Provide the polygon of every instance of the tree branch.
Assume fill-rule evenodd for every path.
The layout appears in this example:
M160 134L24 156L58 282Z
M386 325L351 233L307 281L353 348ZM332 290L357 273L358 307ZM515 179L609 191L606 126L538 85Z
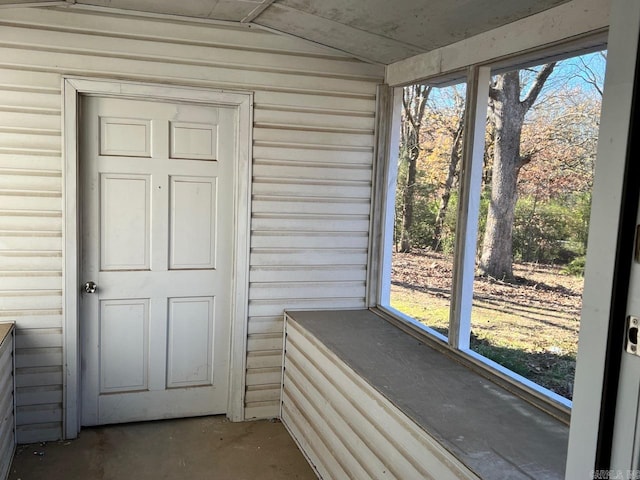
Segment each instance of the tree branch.
M415 131L419 131L428 98L431 92L432 88L431 86L418 85L411 85L413 86L403 88L403 106L405 114L409 122Z
M488 95L491 100L498 100L499 94L500 91L496 88L492 86L490 86L489 90Z
M405 87L403 90L403 99L402 97L403 107L405 115L409 121L409 123L413 125L413 120L410 107L410 102L411 104L410 98L412 97L412 93L413 86L411 87Z
M521 101L521 105L524 109L525 112L530 109L540 93L546 81L553 71L557 62L550 62L552 63L545 64L537 74L533 84L524 100Z
M578 57L582 65L583 75L577 74L581 79L593 87L602 98L603 95L603 88L601 87L603 80L599 78L590 66L584 61L583 57ZM602 57L606 62L606 55L604 52L600 52Z

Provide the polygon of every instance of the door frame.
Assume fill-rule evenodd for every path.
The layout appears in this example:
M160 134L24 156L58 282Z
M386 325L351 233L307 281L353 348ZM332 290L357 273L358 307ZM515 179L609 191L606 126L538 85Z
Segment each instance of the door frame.
M63 303L64 330L63 339L63 432L66 439L75 438L80 430L81 396L81 346L79 334L79 309L80 227L78 206L80 189L78 174L79 156L79 98L83 93L112 97L178 102L235 108L237 112L236 141L234 164L234 204L233 221L236 228L234 233L231 296L231 330L229 392L227 407L227 417L233 421L244 421L245 366L246 362L250 227L253 93L160 84L153 84L98 78L63 76L62 81L63 105L63 129L62 133L64 161L63 180L63 282L64 286Z
M621 237L626 228L623 213L629 192L625 187L628 151L630 143L632 106L634 99L634 83L640 26L640 4L635 0L617 0L611 5L606 74L593 189L592 204L578 351L575 376L574 397L569 435L566 478L593 478L595 471L616 477L614 472L625 473L631 464L631 457L623 471L612 459L624 454L615 442L613 416L619 414L625 402L631 401L638 405L638 385L625 385L620 370L624 333L624 313L628 291L628 276L620 268L631 251L623 244L630 239ZM630 416L622 429L634 431L637 427L637 419Z

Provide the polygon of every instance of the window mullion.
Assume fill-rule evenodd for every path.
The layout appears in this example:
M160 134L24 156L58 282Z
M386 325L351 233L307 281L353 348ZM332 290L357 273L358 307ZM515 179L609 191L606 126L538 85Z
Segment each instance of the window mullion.
M465 128L460 181L460 189L454 263L452 298L450 306L449 343L453 348L468 350L471 330L471 315L479 212L482 178L488 98L491 72L489 67L473 67L469 69L465 117Z
M383 192L379 193L386 196L382 199L383 209L381 222L382 226L382 249L379 279L378 298L379 305L390 306L390 287L392 255L394 241L393 237L395 216L395 197L397 178L399 148L400 144L400 127L402 120L402 105L403 87L393 88L389 137L386 157L387 163L385 167ZM378 156L378 160L383 157Z

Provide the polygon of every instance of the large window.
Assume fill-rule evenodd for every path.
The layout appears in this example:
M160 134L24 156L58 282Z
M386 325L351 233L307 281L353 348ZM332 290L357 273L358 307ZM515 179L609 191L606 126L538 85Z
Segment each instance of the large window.
M453 251L455 244L456 210L464 126L466 83L457 83L447 86L413 85L403 89L400 150L398 160L392 269L391 303L396 309L421 321L444 339L448 335L450 315L453 262Z
M472 77L444 82L440 79L402 88L398 160L389 167L397 179L395 194L387 199L394 202L395 218L393 232L387 232L383 280L389 283L382 293L381 305L464 354L566 405L570 405L573 387L594 166L606 54L603 50L510 67L472 69Z

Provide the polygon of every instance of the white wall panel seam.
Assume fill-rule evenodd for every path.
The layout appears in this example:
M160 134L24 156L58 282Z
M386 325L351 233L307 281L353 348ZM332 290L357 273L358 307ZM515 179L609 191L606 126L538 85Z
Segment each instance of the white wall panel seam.
M225 69L266 73L275 73L284 75L307 76L329 79L340 79L361 82L379 82L379 78L374 76L355 75L309 70L281 68L226 62L214 62L195 58L171 57L167 55L137 54L113 51L99 50L92 50L84 48L70 47L55 47L47 44L21 43L16 42L0 41L0 48L28 50L43 52L91 56L97 55L103 58L110 58L128 60L137 60L147 62L171 63L177 65L202 66Z
M344 99L365 100L375 100L375 93L363 93L335 90L311 88L305 88L294 86L280 86L277 82L273 84L265 84L236 81L210 80L210 72L200 72L195 76L178 76L166 74L162 75L160 80L158 74L148 73L144 74L134 73L137 66L136 62L131 62L133 67L122 73L112 69L81 67L62 67L55 65L48 67L25 63L10 63L1 61L4 52L0 51L0 68L19 69L32 72L52 73L82 76L86 75L97 76L104 78L122 78L123 74L129 81L137 81L147 83L158 83L209 88L223 88L229 91L248 91L305 95Z
M312 58L332 60L338 62L348 62L360 65L363 63L346 54L329 50L316 46L304 49L294 48L292 42L288 42L289 48L275 47L266 48L261 40L267 37L275 38L274 36L262 30L250 29L246 27L239 28L215 26L216 31L231 31L237 36L248 37L250 41L229 43L229 35L224 36L227 42L197 39L193 38L189 39L170 35L162 36L155 34L146 34L134 31L132 25L139 24L141 19L117 17L109 27L89 29L76 26L62 26L43 21L39 22L32 19L22 21L18 19L8 20L6 16L2 20L2 25L18 27L36 28L48 31L66 33L74 35L94 35L135 40L146 40L154 42L169 42L187 46L200 46L233 50L251 50L263 53L277 53L281 55L302 56ZM189 20L180 22L162 21L158 23L170 24L174 30L180 28L180 23L185 27L182 32L193 37L194 30L205 37L210 38L211 27L193 24L189 25ZM47 15L58 14L67 14L69 10L62 12L53 12L49 10ZM99 15L90 13L83 16L95 17ZM153 20L143 22L146 24L154 24ZM73 12L76 17L81 16L80 12ZM123 30L117 31L118 27ZM306 42L307 47L311 44Z

